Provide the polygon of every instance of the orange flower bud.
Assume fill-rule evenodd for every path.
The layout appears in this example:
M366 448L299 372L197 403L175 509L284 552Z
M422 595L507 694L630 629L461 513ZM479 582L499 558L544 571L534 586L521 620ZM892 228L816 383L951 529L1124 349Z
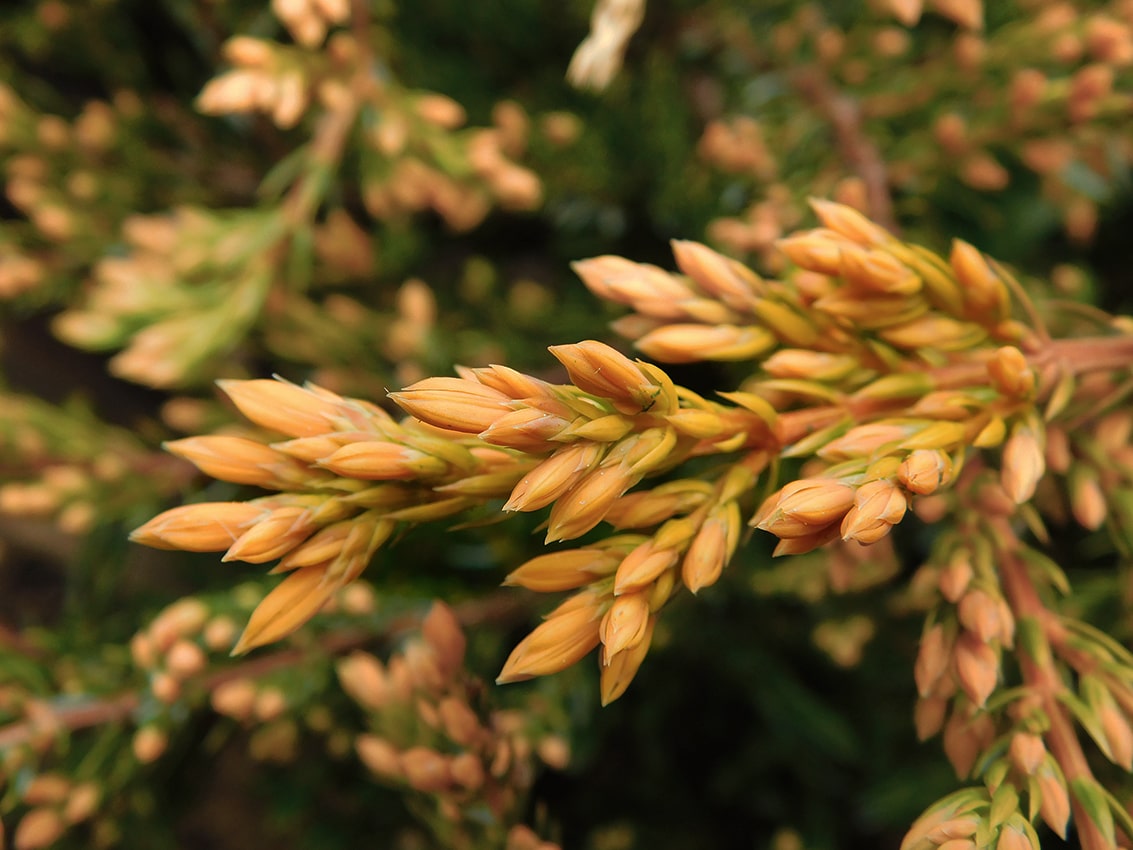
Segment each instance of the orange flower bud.
M1012 735L1008 750L1008 755L1013 766L1022 773L1028 776L1033 776L1042 764L1047 753L1041 736L1026 732L1017 732Z
M584 591L570 599L517 645L510 655L496 681L500 684L521 681L537 676L555 673L575 663L599 645L600 596Z
M606 647L602 646L600 662L600 689L602 706L607 705L619 698L628 687L648 652L656 623L656 615L651 615L647 621L641 638L634 646L622 650L611 656Z
M298 569L285 579L262 600L253 612L245 629L233 650L233 655L239 655L253 648L278 640L296 630L318 612L338 587L323 581L327 573L327 566Z
M379 711L387 705L389 698L389 686L385 671L380 661L372 655L360 651L356 651L336 662L335 666L339 680L347 694L360 705L372 711Z
M955 648L955 663L957 680L971 701L978 706L983 706L997 685L999 670L999 659L994 649L971 632L964 632L957 641Z
M957 549L951 556L947 564L942 568L939 578L939 586L942 596L951 603L956 603L964 594L973 576L974 572L970 558L970 553L963 549Z
M464 752L453 757L449 764L450 777L454 783L468 790L476 790L482 786L486 778L482 760L479 756L469 752Z
M966 593L960 600L957 612L960 623L981 641L987 643L999 636L1001 629L998 602L981 589L976 588Z
M919 696L923 698L928 697L933 691L938 681L942 678L951 662L952 645L942 625L937 623L925 632L922 638L914 667L914 676Z
M133 541L159 549L176 549L198 552L221 551L232 545L250 525L271 515L267 509L252 503L234 502L213 502L180 506L163 512L132 532L129 537Z
M203 472L211 477L235 483L278 489L282 481L300 478L304 469L296 465L292 459L273 449L256 441L232 436L215 435L188 438L164 443L166 450L191 462Z
M385 441L359 441L342 446L329 455L318 459L318 465L339 475L366 480L409 480L440 475L448 471L448 464L440 458L398 443Z
M422 421L434 426L466 433L478 434L488 429L497 420L514 408L513 400L497 390L474 381L458 378L436 377L422 380L399 392L390 393L389 397L409 413Z
M1057 776L1051 766L1044 766L1039 772L1036 777L1041 796L1040 813L1044 821L1056 834L1065 839L1071 810L1069 796L1064 780Z
M1016 426L1004 446L1001 476L1001 482L1005 491L1016 504L1022 504L1031 498L1039 481L1045 472L1045 461L1042 448L1037 435L1029 428L1022 426Z
M376 775L386 778L400 778L403 774L399 751L384 739L370 734L358 735L355 744L356 750L360 759L367 768Z
M671 548L663 548L658 546L655 540L650 539L640 544L625 558L617 568L614 587L615 595L635 592L643 589L650 585L666 570L675 564L679 556L677 551Z
M954 473L954 465L949 455L941 449L916 449L903 460L897 472L898 479L904 488L917 495L928 495L934 492L941 486L950 482Z
M604 648L604 658L611 659L623 650L631 649L642 641L645 635L650 612L648 594L640 593L627 593L616 597L612 605L601 620L599 635Z
M811 199L809 203L824 226L837 233L864 247L880 246L892 241L892 236L883 228L871 221L859 212L849 207L828 201L816 199Z
M892 480L879 479L865 484L856 491L853 505L842 520L840 531L844 540L854 540L863 544L874 543L889 532L890 528L902 520L907 508L907 500L903 492Z
M604 453L603 447L589 443L580 443L561 448L525 475L512 491L510 497L503 507L505 511L530 511L544 507L557 499L578 482L580 478L596 465Z
M346 401L327 391L301 387L279 380L256 380L240 381L224 380L217 383L245 417L264 427L294 437L304 437L325 434L335 430L334 422L343 416L342 408Z
M575 538L595 527L603 518L615 501L641 478L626 462L611 463L607 462L589 471L556 501L550 513L546 542Z
M723 324L711 325L674 323L663 326L647 333L636 341L637 348L656 360L668 363L687 363L708 360L730 361L753 360L774 347L777 341L774 334L762 327Z

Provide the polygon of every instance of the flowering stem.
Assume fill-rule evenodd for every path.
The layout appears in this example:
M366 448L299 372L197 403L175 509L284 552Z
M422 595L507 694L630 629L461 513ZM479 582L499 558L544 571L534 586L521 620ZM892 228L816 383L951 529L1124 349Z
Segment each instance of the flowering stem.
M1100 371L1111 371L1133 367L1133 336L1105 336L1054 340L1027 358L1030 365L1038 371L1050 366L1059 366L1074 375ZM874 416L905 407L908 399L865 399L783 413L779 418L779 439L781 445L790 445L815 431L833 424L848 415L856 422L863 422ZM934 390L958 389L988 383L987 365L982 359L945 365L925 372Z
M1049 728L1044 734L1045 742L1068 782L1072 784L1077 779L1093 779L1092 775L1068 710L1059 701L1058 696L1066 687L1050 653L1038 659L1020 650L1018 657L1024 681L1033 694L1039 698L1043 710L1049 720ZM1005 595L1017 620L1031 619L1042 626L1045 635L1053 625L1058 626L1057 619L1041 601L1025 565L1014 551L1001 551L999 564ZM1107 850L1110 846L1101 831L1075 797L1070 795L1080 844L1083 850ZM1003 540L1014 540L1014 534L1005 527Z
M54 734L60 730L73 731L127 720L141 704L141 697L138 691L127 691L102 699L93 699L88 703L56 706L38 703L44 710L32 720L16 722L0 728L0 751L25 744L44 731ZM260 656L240 664L217 671L199 681L205 693L210 693L222 684L237 679L258 679L280 669L293 668L310 655L310 648L298 647ZM487 622L502 623L520 622L529 615L528 600L519 599L512 593L498 593L491 596L470 601L454 607L457 619L464 627ZM405 614L388 621L380 634L372 630L352 628L325 634L318 639L317 646L323 654L335 656L415 628L420 624L422 616L418 614Z

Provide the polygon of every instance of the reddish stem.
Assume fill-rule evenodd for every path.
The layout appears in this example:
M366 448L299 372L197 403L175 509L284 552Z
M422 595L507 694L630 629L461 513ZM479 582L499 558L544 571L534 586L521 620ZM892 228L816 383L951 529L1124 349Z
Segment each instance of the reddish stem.
M1017 654L1024 681L1033 694L1037 696L1050 724L1043 737L1050 752L1059 765L1068 783L1078 779L1094 779L1069 712L1059 701L1058 695L1067 689L1051 655L1037 659L1020 650ZM1006 597L1017 620L1030 619L1039 623L1051 643L1062 639L1062 627L1057 618L1041 601L1025 565L1014 551L1000 551L999 556L999 572ZM1111 850L1111 846L1086 810L1071 794L1071 802L1080 843L1083 850ZM1003 540L1015 539L1012 532L1005 528Z

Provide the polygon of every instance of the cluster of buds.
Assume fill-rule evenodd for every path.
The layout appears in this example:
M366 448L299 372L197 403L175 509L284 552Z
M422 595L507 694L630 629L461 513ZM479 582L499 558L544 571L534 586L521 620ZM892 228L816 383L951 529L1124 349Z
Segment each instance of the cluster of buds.
M247 502L202 503L170 509L133 532L133 539L159 548L225 552L225 559L259 564L280 559L275 571L289 574L257 607L235 650L239 652L286 636L320 610L338 590L356 578L400 524L448 518L486 499L507 493L532 465L531 461L477 440L459 440L408 420L400 424L375 405L312 387L304 388L278 381L223 382L222 387L243 414L260 426L291 438L269 444L246 437L223 435L189 438L168 443L168 449L214 477L280 492Z
M901 844L901 850L934 850L939 847L966 848L973 850L1039 850L1040 846L1038 835L1030 821L1018 812L1018 796L1012 785L1004 784L997 793L989 795L983 788L967 788L949 795L926 810L913 825Z
M103 793L97 781L77 781L61 773L47 772L38 774L22 783L18 796L20 804L27 807L13 831L12 839L13 847L23 850L39 850L53 846L72 828L90 821L97 816ZM3 832L0 826L0 842L3 842Z
M535 776L535 758L559 770L569 762L569 747L555 734L536 737L523 713L502 710L488 711L479 706L482 686L462 671L466 639L451 609L436 602L422 623L422 637L412 640L384 664L371 654L359 651L342 658L337 665L339 679L347 693L366 711L375 731L358 735L354 746L363 764L382 782L409 789L430 801L442 823L437 832L462 835L467 839L483 830L492 832L515 822ZM481 846L501 846L503 835L479 835ZM530 831L520 827L514 837L516 843ZM555 845L536 843L531 846L551 850ZM476 815L485 808L492 818Z
M1133 501L1128 497L1133 490L1133 452L1130 447L1130 436L1133 432L1133 417L1127 411L1117 410L1103 416L1072 434L1061 428L1048 428L1045 455L1046 465L1052 472L1065 478L1065 499L1060 501L1062 490L1049 490L1038 495L1044 496L1044 510L1055 516L1068 514L1087 530L1096 531L1110 520L1123 530L1122 539L1126 539L1133 528Z
M951 48L925 49L910 63L910 34L883 18L860 18L849 25L833 20L811 3L766 32L737 29L735 21L721 19L718 41L736 46L729 59L753 43L766 43L742 79L767 75L788 82L783 107L762 103L758 135L749 131L755 123L746 115L726 114L708 122L698 150L708 165L753 184L755 201L739 216L716 219L712 237L734 250L772 259L775 251L767 236L777 227L794 227L807 194L831 195L873 215L888 217L890 191L925 193L959 181L976 193L995 195L1011 185L1015 160L1004 151L1019 151L1022 164L1039 178L1035 201L1056 207L1069 237L1087 243L1097 230L1098 205L1108 194L1107 184L1129 164L1129 154L1120 141L1129 106L1128 83L1133 60L1133 16L1123 2L1096 4L1062 2L1036 7L1014 23L984 32L981 0L894 0L881 7L904 27L916 27L926 11L956 23ZM808 159L793 153L788 169L765 151L796 150L793 140L814 130L816 122L825 127L841 155L842 165L832 165L824 148ZM899 145L891 145L886 127L896 114L910 127ZM813 53L814 63L800 67L799 55ZM842 186L863 188L859 194L843 193ZM939 29L926 38L950 38ZM908 94L914 76L919 94ZM782 191L784 202L766 202ZM844 82L853 96L836 88Z
M3 171L5 196L26 221L8 229L8 236L0 244L0 299L7 299L71 279L113 236L121 215L120 200L138 194L133 175L120 174L126 155L121 125L137 117L141 107L136 95L123 91L113 102L89 101L71 121L50 113L38 113L7 88L0 88L0 151L5 154ZM154 161L144 157L130 162L135 175L144 176ZM66 256L61 255L56 246L66 243Z
M209 669L209 653L228 653L239 631L237 622L227 614L213 612L205 602L196 598L188 597L172 604L159 613L146 628L135 634L130 643L131 658L136 666L148 676L149 690L158 702L170 705L181 699L185 685L197 679Z
M1077 388L1053 358L1037 357L1036 331L1010 317L1010 275L965 243L956 242L947 261L918 246L906 245L846 206L815 203L823 228L783 240L781 249L803 269L786 282L764 279L737 263L695 243L675 243L680 275L609 256L578 264L589 288L636 311L616 324L648 354L667 361L763 359L756 373L722 405L674 384L663 370L594 341L551 347L572 382L555 385L502 366L462 369L458 378L427 378L389 396L415 418L397 422L372 404L269 380L222 385L248 419L294 439L273 443L222 435L176 441L168 447L214 477L283 492L249 502L194 505L170 510L134 532L136 540L170 548L226 552L225 558L260 563L282 558L276 571L293 572L257 609L237 649L274 641L310 618L337 588L354 579L400 523L441 519L499 498L504 512L549 509L546 542L575 539L605 522L626 533L606 541L537 557L513 573L509 582L540 591L576 591L513 652L499 678L508 682L561 670L599 646L605 702L621 695L649 647L658 611L681 586L695 592L715 582L738 544L745 502L772 456L813 458L809 473L770 496L749 523L781 537L777 554L804 553L835 539L869 545L883 539L916 499L933 497L955 484L972 448L997 451L1001 473L984 500L1003 516L1031 499L1045 471L1045 425L1034 406L1045 399L1048 417L1067 409ZM976 593L964 601L963 663L955 665L974 705L983 704L998 669L985 656L1011 644L1008 633L990 633ZM679 479L630 493L642 481L701 455L731 455L730 464L697 480Z
M599 645L600 697L604 706L621 696L634 678L650 647L659 611L682 586L694 593L716 582L737 548L743 525L738 499L752 487L767 461L766 455L756 451L732 467L715 482L678 480L615 500L605 520L621 529L658 526L652 535L619 534L592 545L538 556L512 572L504 583L540 592L576 591L513 650L496 682L507 683L557 672L579 661Z
M132 217L124 225L124 236L133 250L128 256L103 258L95 268L96 286L83 306L68 310L57 316L53 330L64 341L83 348L99 350L128 346L110 360L110 369L115 375L155 387L179 386L199 380L241 339L258 317L273 277L269 250L283 235L281 217L270 211L221 215L205 210L183 208L169 216Z
M495 204L509 210L532 210L541 204L544 190L537 174L516 162L526 152L531 121L521 106L509 100L497 104L492 112L492 127L464 128L465 112L457 102L443 95L390 89L386 92L380 121L364 133L362 198L370 214L383 219L432 208L453 230L467 231L479 224Z
M65 411L39 400L13 394L3 394L5 417L0 426L0 454L5 466L5 481L0 484L0 515L50 520L65 535L81 536L90 530L97 519L114 518L127 512L134 499L148 493L166 494L178 488L183 478L179 471L168 464L168 458L147 451L132 433L100 423L76 409ZM148 475L137 473L144 468Z

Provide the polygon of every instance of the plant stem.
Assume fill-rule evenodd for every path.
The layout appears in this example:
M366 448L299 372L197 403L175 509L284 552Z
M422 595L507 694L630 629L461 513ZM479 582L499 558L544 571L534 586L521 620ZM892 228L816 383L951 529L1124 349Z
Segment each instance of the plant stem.
M1043 736L1049 751L1058 763L1068 783L1081 778L1093 778L1068 710L1060 703L1058 696L1067 689L1050 653L1041 658L1035 658L1020 650L1017 655L1025 684L1039 699L1043 710L1049 720L1049 728ZM1052 623L1057 625L1057 618L1042 602L1025 565L1013 550L1001 551L999 555L999 570L1006 597L1017 620L1030 619L1038 622L1046 634ZM1071 801L1078 837L1083 850L1110 850L1110 846L1101 831L1072 794ZM1004 540L1016 540L1004 518L1001 523Z
M141 699L139 691L127 691L101 699L93 699L86 704L54 706L44 702L36 703L41 712L33 719L12 723L0 729L0 751L28 743L40 733L73 732L81 729L127 720L140 705ZM311 655L311 648L299 646L260 656L215 672L198 681L205 693L210 693L222 684L235 679L260 678L278 670L295 666ZM471 626L487 622L504 623L521 620L528 615L530 607L527 600L511 592L503 592L455 606L453 610L462 626ZM416 628L421 622L422 614L407 614L391 619L381 632L355 628L328 633L317 639L316 646L321 653L332 657Z

